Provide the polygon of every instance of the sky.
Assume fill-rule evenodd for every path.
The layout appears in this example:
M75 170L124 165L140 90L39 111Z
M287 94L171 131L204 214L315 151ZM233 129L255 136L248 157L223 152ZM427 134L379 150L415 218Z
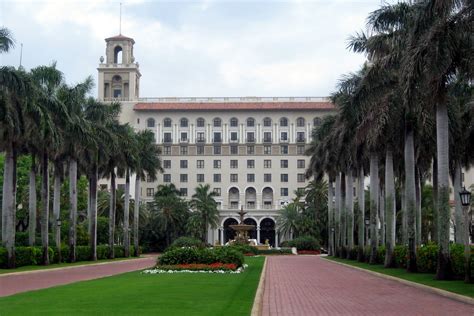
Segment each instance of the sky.
M121 34L135 39L134 54L142 72L140 97L177 97L288 96L327 96L335 90L338 81L344 73L357 71L365 60L365 55L352 53L347 48L348 38L357 31L366 30L366 19L369 13L380 7L381 0L316 0L312 1L294 0L281 1L213 0L163 1L137 0L25 1L0 0L0 26L7 27L14 35L16 46L9 53L0 55L0 64L18 67L20 60L20 47L23 42L22 66L28 69L55 61L69 84L78 83L90 75L97 81L97 68L100 56L105 56L105 38L119 34L120 6L122 1L122 15Z

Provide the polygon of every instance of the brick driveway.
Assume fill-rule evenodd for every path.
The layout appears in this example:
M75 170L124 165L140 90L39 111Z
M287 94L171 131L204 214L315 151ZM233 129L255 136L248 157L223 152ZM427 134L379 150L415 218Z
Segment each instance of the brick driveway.
M262 313L264 315L366 315L468 315L474 315L474 306L456 301L413 287L371 275L367 273L332 263L317 256L267 256Z
M156 262L156 256L148 256L143 258L105 263L59 269L26 272L10 275L0 275L0 297L22 292L40 289L87 280L95 279L118 274L147 268L153 266Z

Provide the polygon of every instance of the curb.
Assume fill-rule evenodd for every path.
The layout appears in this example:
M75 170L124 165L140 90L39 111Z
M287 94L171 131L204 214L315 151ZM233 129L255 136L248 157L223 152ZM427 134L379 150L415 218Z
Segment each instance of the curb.
M0 280L3 276L4 277L19 275L24 275L28 274L45 272L50 271L66 270L71 269L85 267L93 266L97 266L109 264L116 264L126 262L133 260L135 260L146 259L150 257L140 257L136 258L132 258L114 261L102 262L87 264L78 265L62 267L46 269L40 269L28 271L15 272L0 274Z
M265 256L265 259L262 270L261 275L255 297L253 305L251 312L251 316L260 316L262 312L263 297L264 291L264 285L266 270L266 263L267 259Z
M417 288L445 297L467 304L474 305L474 299L469 297L447 291L422 284L406 280L388 275L369 270L344 263L328 259L324 259L330 262L361 271L371 274L375 276L394 281Z

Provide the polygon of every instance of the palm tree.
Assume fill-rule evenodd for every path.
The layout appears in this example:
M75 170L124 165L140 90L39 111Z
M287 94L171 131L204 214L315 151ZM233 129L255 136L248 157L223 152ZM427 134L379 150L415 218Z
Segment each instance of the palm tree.
M12 34L9 29L8 29L4 27L0 27L0 53L9 52L10 49L14 47L15 40L14 39Z
M218 195L210 189L210 184L200 185L195 188L195 194L193 194L192 199L190 203L191 207L200 215L201 225L201 239L205 242L207 242L207 233L209 228L214 229L218 226L219 214L217 207L217 203L214 198Z
M297 204L293 203L288 203L290 204L286 205L279 210L277 221L278 230L280 235L285 235L291 238L296 235L297 237L299 229L298 224L299 218L299 214L301 210Z

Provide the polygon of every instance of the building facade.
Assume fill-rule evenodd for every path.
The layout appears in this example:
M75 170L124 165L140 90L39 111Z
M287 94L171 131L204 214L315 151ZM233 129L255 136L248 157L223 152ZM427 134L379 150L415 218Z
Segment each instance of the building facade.
M303 189L308 183L305 174L309 158L304 154L311 139L312 128L320 124L324 116L334 112L334 105L327 98L309 97L297 97L177 98L140 98L139 93L140 70L133 56L133 39L120 35L106 39L106 59L101 58L99 68L98 96L101 101L122 101L121 122L126 122L138 130L148 129L154 132L157 145L161 148L163 172L154 183L145 178L141 186L141 195L144 202L151 200L159 184L174 184L183 197L190 198L199 184L209 184L216 195L220 216L219 227L209 231L208 238L209 243L225 243L234 235L228 225L237 224L238 218L237 213L242 207L247 213L245 222L257 226L250 236L262 244L267 240L275 247L283 237L278 235L276 224L279 209L293 199L295 190Z

